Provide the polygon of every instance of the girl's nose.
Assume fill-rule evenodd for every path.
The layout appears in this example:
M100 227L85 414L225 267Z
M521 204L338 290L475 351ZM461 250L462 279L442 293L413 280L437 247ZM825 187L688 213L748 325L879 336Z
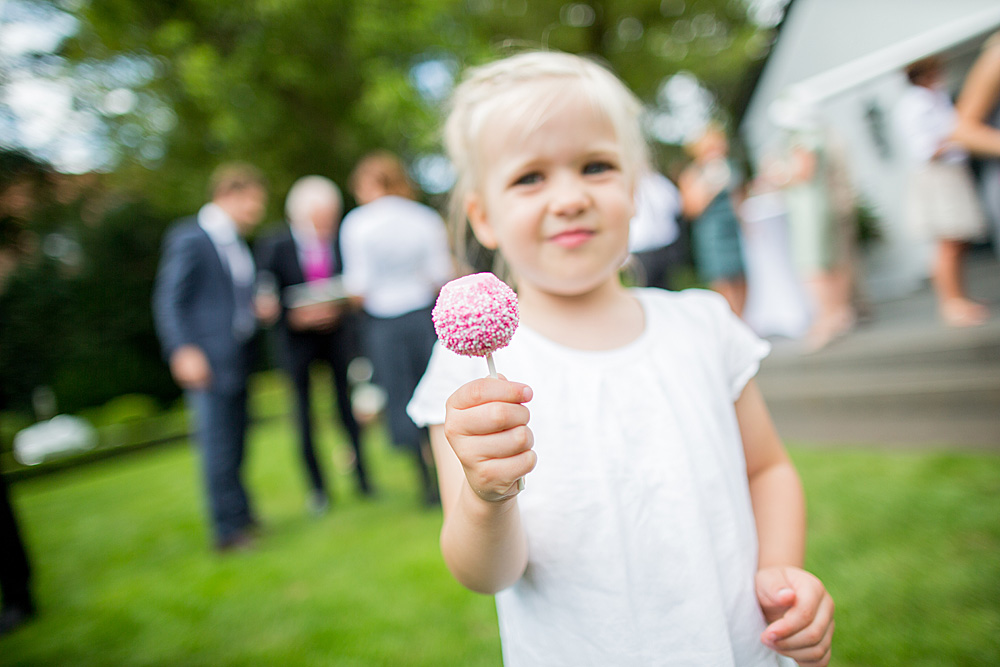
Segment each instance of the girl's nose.
M553 184L551 204L552 212L557 215L573 217L582 212L586 207L589 200L585 185L580 178L572 176L559 177Z

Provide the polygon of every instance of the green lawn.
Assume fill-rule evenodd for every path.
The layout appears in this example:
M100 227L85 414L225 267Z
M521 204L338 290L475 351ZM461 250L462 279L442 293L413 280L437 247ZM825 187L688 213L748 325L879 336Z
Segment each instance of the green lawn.
M288 422L278 418L256 426L250 445L249 483L268 529L256 551L219 558L207 550L195 461L186 445L164 446L16 483L14 498L34 561L41 614L35 622L0 641L0 665L499 665L500 657L493 600L464 591L449 576L438 553L439 513L418 507L416 479L405 459L386 448L380 429L368 432L373 472L382 494L372 502L355 497L352 478L335 472L337 491L334 511L319 520L306 516L302 476ZM824 579L838 603L835 665L1000 665L1000 456L792 448L811 500L810 568ZM345 449L328 430L321 437L328 462Z

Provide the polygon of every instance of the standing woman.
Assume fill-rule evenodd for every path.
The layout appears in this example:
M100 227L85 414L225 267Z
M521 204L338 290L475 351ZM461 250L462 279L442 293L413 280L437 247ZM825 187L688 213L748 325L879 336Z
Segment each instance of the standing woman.
M725 298L736 315L741 317L746 300L746 285L740 226L735 210L733 199L738 183L735 172L728 159L728 141L721 127L713 124L708 126L699 138L686 146L694 161L682 173L679 179L683 215L692 222L692 243L695 262L700 278Z
M937 57L928 57L910 64L905 71L910 84L894 111L900 138L905 144L911 163L906 203L907 217L917 232L934 240L937 246L932 278L941 319L949 326L965 327L983 324L989 317L988 309L968 298L963 282L964 257L968 242L983 237L986 229L984 216L975 191L973 178L968 163L968 152L952 138L958 124L956 112L942 85L942 65Z
M352 413L347 369L350 362L358 353L357 314L351 312L344 302L317 298L301 302L291 297L297 285L309 286L318 291L340 275L342 263L337 242L337 231L342 211L342 198L339 188L326 177L312 175L298 179L289 190L285 205L288 227L261 244L258 261L261 276L270 276L280 307L276 328L280 359L295 388L300 447L310 489L307 505L312 514L322 514L328 509L331 497L329 487L315 451L311 410L311 365L316 361L325 362L329 367L340 420L354 450L355 470L360 494L370 495L372 491L363 462L360 428Z
M410 452L417 467L424 501L430 505L438 501L436 482L431 472L432 461L426 429L418 428L406 414L406 406L428 363L436 338L431 317L431 312L440 287L454 275L444 222L436 211L415 201L415 191L399 158L388 152L380 151L368 155L357 165L351 177L351 187L359 206L346 216L342 224L341 245L344 262L344 286L365 311L364 341L367 354L373 364L375 382L383 387L387 395L386 409L389 430L393 444Z
M984 44L981 52L967 75L955 105L958 118L954 139L980 159L980 182L982 198L988 215L993 225L993 244L996 255L1000 258L1000 32L995 32Z
M817 351L854 327L856 316L851 302L854 284L850 265L855 223L852 213L853 199L850 190L843 185L842 169L815 107L804 102L783 100L771 108L772 121L784 132L783 155L768 164L766 179L782 189L788 215L793 257L803 281L811 295L815 312L807 336L807 350Z

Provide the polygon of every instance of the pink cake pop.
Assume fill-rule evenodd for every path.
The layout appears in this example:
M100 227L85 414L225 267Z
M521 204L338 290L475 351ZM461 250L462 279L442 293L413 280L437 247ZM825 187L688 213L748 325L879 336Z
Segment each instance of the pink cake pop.
M443 287L437 299L432 315L437 336L447 348L460 355L486 357L491 377L497 377L491 354L496 350L506 346L510 341L518 325L518 308L517 297L511 288L490 273L478 273L453 280Z
M441 290L432 313L436 334L443 344L453 352L467 356L485 356L491 377L497 377L492 355L494 351L508 345L517 327L519 318L517 296L511 288L491 273L484 272L470 275L449 282ZM518 491L523 491L525 486L523 477L516 481Z

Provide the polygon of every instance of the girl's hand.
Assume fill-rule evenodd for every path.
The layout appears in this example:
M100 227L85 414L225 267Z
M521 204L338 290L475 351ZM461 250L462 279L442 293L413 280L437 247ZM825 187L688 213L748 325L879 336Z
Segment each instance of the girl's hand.
M763 643L776 651L793 659L800 665L824 667L829 663L834 625L834 602L820 580L806 571L790 566L777 566L760 569L756 576L756 589L759 602L769 624L762 634L761 639Z
M479 498L491 503L514 497L518 492L517 481L533 469L537 459L533 450L533 435L527 424L530 416L528 408L522 404L532 399L532 391L527 385L507 381L502 375L499 379L487 378L472 381L459 388L447 401L444 434L462 465L468 484Z

